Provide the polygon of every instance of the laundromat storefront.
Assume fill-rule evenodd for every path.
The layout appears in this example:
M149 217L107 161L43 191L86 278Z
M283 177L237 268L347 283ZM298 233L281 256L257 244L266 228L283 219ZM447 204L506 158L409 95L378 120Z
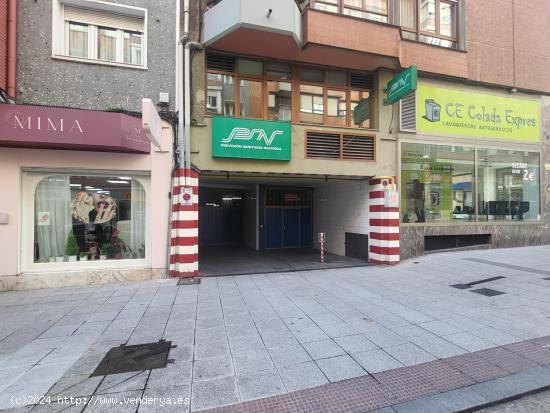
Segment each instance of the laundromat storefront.
M540 141L541 127L540 100L532 97L513 97L491 94L421 82L416 93L416 121L417 133L415 139L402 139L400 144L401 222L403 231L415 232L415 236L424 237L426 251L434 245L444 246L448 237L451 247L467 246L469 241L501 245L501 241L493 239L494 225L536 223L542 220L541 183L541 158ZM417 255L420 250L404 245L405 257ZM510 230L504 228L499 234Z

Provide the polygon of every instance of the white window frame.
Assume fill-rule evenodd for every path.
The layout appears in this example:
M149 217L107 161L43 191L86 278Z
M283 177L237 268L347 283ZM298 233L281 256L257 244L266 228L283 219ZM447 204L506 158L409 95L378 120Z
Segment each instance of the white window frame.
M72 169L62 170L35 170L31 168L22 168L22 188L21 219L20 272L25 273L36 273L78 270L83 271L87 270L110 269L139 268L151 268L152 264L151 204L151 177L142 171L110 171L76 170ZM131 259L122 259L67 262L55 263L57 262L38 263L34 262L35 200L36 188L43 179L56 175L90 175L111 177L120 175L130 176L142 185L145 192L146 200L145 233L146 243L145 258Z
M117 4L112 3L99 0L52 0L52 58L62 60L74 61L86 63L129 68L147 70L147 43L148 35L147 31L148 23L148 10L144 8ZM132 32L132 31L110 26L106 23L104 26L88 24L88 54L87 58L83 58L69 55L69 21L65 20L64 13L64 5L83 7L94 10L111 12L123 15L140 16L143 20L142 41L141 60L141 64L124 63L124 32ZM100 60L98 57L98 32L101 27L112 29L117 31L116 52L116 61Z

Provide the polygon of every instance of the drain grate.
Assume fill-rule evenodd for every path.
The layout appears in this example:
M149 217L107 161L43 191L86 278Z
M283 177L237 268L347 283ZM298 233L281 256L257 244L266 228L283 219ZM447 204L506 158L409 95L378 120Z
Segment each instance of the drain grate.
M479 294L490 297L494 296L506 294L503 292L491 289L485 288L480 288L482 289L471 290L471 292Z
M161 340L158 342L141 344L128 346L124 345L112 348L106 355L95 370L90 377L107 375L162 368L167 366L169 350L173 347L170 341Z
M201 282L201 278L199 277L189 277L185 278L179 278L177 285L191 285L200 284Z
M479 284L493 281L506 278L507 277L501 276L495 276L497 277L493 277L480 280L471 282L466 284L459 284L451 285L451 287L459 289L467 289L475 285Z

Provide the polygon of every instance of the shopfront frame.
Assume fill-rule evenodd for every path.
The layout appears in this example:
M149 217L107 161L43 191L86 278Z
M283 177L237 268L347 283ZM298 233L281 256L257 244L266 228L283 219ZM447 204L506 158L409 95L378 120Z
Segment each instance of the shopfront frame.
M82 169L69 168L65 169L21 167L21 211L20 220L21 230L20 249L21 253L19 266L22 273L37 273L44 272L85 270L137 268L151 267L152 260L151 254L152 250L151 233L151 209L152 205L150 173L143 171ZM145 233L145 257L133 259L101 260L95 260L70 262L66 261L60 263L56 262L34 262L35 210L35 198L36 190L40 182L47 177L59 175L84 175L88 176L107 177L115 175L130 176L141 184L145 192L146 200Z
M545 188L547 177L545 167L550 160L548 156L550 152L549 143L544 140L546 126L549 120L544 118L544 108L545 101L538 96L521 95L520 97L541 101L541 135L538 143L529 143L493 138L471 138L450 135L442 136L435 136L420 132L414 133L400 132L398 137L397 158L397 168L400 196L405 189L402 179L402 143L410 143L474 148L475 152L474 166L475 172L475 204L477 208L479 201L478 169L480 164L478 154L480 149L491 149L533 152L539 154L538 166L540 218L536 221L506 220L479 220L479 211L475 210L475 220L455 222L451 220L443 222L404 223L400 214L400 230L402 239L401 248L401 260L424 254L425 250L425 237L433 237L450 236L463 237L489 235L490 242L483 247L494 248L515 247L533 245L541 245L550 243L550 235L545 228L550 217L547 213L548 207L549 195ZM461 87L465 90L483 93L487 93L486 89L481 90L470 86L454 85L454 87ZM453 87L451 83L424 79L430 83L445 87ZM500 92L501 97L510 97L503 92ZM499 92L492 92L498 96Z

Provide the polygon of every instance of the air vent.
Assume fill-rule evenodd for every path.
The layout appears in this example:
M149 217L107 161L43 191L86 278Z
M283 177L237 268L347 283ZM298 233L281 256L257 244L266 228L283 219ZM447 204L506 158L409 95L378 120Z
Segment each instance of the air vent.
M345 159L371 160L375 160L375 138L371 136L357 135L343 135L343 144L342 157Z
M234 72L235 68L235 62L234 58L228 56L212 55L207 55L207 68L211 70L216 70L230 72Z
M338 159L357 160L375 160L375 137L366 135L357 135L333 133L308 132L306 142L306 152L308 158Z
M416 93L411 93L400 100L400 130L407 132L416 132Z
M312 132L307 132L306 146L307 158L319 158L340 159L340 148L341 134L335 134Z
M354 88L373 90L373 76L370 74L353 74L352 72L351 77L351 87Z

